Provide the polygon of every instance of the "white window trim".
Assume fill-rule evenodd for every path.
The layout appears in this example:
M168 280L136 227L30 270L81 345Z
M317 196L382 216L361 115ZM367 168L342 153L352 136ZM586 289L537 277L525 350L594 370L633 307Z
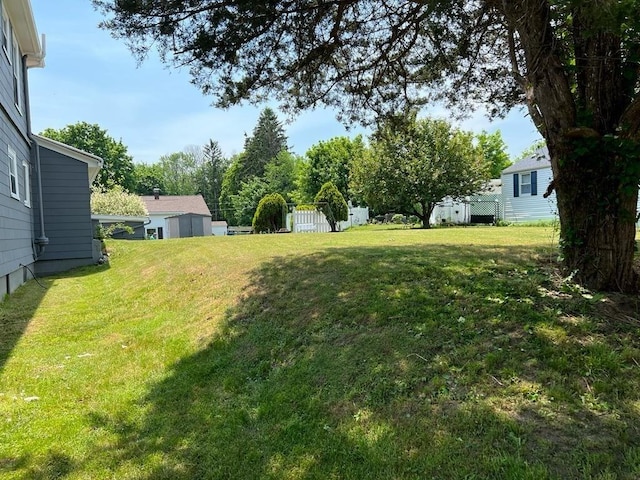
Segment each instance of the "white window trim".
M2 48L10 64L12 64L13 60L12 56L12 45L11 41L12 37L12 30L10 21L5 9L4 5L2 5L1 13L2 15Z
M22 163L23 168L24 180L24 193L23 191L24 199L24 205L29 208L31 208L31 184L30 186L31 179L30 170L30 166L25 160Z
M527 173L522 173L520 176L520 186L519 184L520 190L520 195L523 196L530 196L531 194L531 186L532 188L531 179L531 172L525 172ZM525 176L528 176L529 180L528 183L524 183L524 180L523 182ZM524 186L528 186L528 192L524 192L523 189Z
M14 34L12 38L12 50L14 55L13 72L13 81L15 82L14 99L14 103L19 113L22 115L24 100L23 88L22 61L18 43Z
M20 200L19 189L19 179L17 163L17 156L15 150L8 145L9 171L9 181L10 193L11 197ZM13 187L15 184L15 192Z

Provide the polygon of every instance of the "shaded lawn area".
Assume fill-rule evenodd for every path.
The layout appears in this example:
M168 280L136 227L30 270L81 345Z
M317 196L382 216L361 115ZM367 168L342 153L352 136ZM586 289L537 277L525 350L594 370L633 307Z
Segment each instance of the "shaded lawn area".
M25 402L3 399L3 443L14 438L18 445L0 447L0 473L10 478L163 478L384 479L557 478L628 479L640 477L640 421L637 307L630 298L623 316L607 296L585 294L571 285L558 283L548 262L549 252L532 247L415 241L421 233L406 232L410 245L386 235L357 246L341 237L323 236L310 246L294 247L301 237L280 240L242 239L245 256L220 257L218 247L241 248L232 243L178 242L146 254L147 245L118 243L111 270L101 273L103 286L119 285L123 299L143 301L131 292L164 288L167 305L142 303L111 313L109 325L98 322L60 344L65 348L88 339L98 343L78 348L62 370L78 369L78 376L44 375L35 362L21 371L39 375L68 406L46 401ZM153 263L168 253L173 248L162 269L145 271L146 286L113 272ZM95 350L109 334L124 352L135 347L135 355L125 356ZM208 253L211 259L194 266L186 252ZM104 291L93 299L103 308L116 304ZM15 385L9 361L0 386ZM81 363L86 348L101 362ZM50 425L44 442L37 426ZM219 271L215 290L211 270ZM75 280L77 288L85 288L81 278ZM17 345L15 355L27 355Z

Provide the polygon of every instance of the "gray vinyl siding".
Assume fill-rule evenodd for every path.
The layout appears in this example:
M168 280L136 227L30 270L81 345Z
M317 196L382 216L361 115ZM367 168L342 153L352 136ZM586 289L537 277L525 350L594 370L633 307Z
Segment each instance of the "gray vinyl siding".
M42 147L40 147L40 160L42 171L42 190L44 210L45 235L50 240L43 254L38 258L38 262L86 259L85 265L93 262L93 234L90 207L90 190L88 180L88 164ZM39 224L36 223L35 234L39 236ZM47 273L52 270L48 266Z
M25 174L22 162L27 163L31 180L34 175L31 159L31 148L28 136L26 105L19 111L15 104L13 80L13 67L3 49L0 47L0 294L10 293L30 277L24 267L32 266L34 261L33 238L33 209L25 205ZM12 198L10 188L8 146L16 152L19 199ZM26 89L25 85L21 85L24 100ZM33 198L29 198L30 202L33 207ZM23 81L27 82L26 75Z
M4 96L5 89L0 87L0 253L0 277L5 276L21 268L20 265L30 266L33 262L32 229L33 210L24 204L25 197L23 161L30 164L29 144L7 115L7 100ZM16 152L19 199L12 198L10 188L10 171L8 151L9 146ZM0 71L4 70L3 59L7 59L0 48ZM4 85L4 76L0 75L0 83ZM13 96L8 107L13 107Z
M551 168L537 169L537 195L521 194L517 197L514 197L514 176L512 172L502 174L502 189L504 201L504 219L509 222L527 222L545 220L551 220L557 217L557 211L555 193L552 193L548 198L544 198L543 195L552 179L552 173ZM534 170L528 170L515 173L529 173Z

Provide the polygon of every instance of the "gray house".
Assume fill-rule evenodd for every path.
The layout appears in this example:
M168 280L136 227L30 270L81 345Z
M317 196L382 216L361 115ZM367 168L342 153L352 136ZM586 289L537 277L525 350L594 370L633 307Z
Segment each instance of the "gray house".
M0 51L0 297L13 291L35 273L48 274L95 262L100 251L95 252L90 214L90 184L103 163L101 159L63 144L35 135L31 131L27 81L29 68L44 67L44 56L29 0L0 0L1 21L0 26L2 47Z

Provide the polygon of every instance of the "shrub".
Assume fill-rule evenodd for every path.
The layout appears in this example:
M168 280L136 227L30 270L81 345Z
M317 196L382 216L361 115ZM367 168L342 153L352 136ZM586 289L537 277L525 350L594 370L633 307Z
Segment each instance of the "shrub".
M285 219L287 206L283 196L277 193L273 193L264 196L260 201L254 215L252 225L255 233L272 232L276 232L285 226Z
M392 223L397 224L401 224L403 223L405 218L404 215L400 214L394 214L392 218Z
M324 214L331 228L332 233L336 231L337 222L348 220L348 215L349 211L348 206L343 196L337 188L332 182L326 182L315 197L315 202L317 205L317 209Z
M301 211L312 211L316 210L316 206L311 204L300 204L295 206L296 210Z

